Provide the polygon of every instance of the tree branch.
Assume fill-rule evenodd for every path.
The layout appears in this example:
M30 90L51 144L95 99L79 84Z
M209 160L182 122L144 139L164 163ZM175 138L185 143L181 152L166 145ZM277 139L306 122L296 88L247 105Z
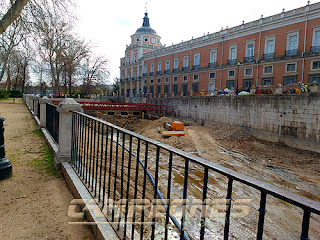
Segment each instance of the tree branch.
M20 14L23 9L28 2L30 0L16 0L15 2L10 8L0 21L0 34L2 34L6 30L8 26L14 22L17 17L19 17Z

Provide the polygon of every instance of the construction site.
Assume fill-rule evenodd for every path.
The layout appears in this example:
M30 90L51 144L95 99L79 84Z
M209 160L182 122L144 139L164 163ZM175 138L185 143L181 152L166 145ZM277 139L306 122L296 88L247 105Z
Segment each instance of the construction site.
M320 168L319 164L320 154L312 151L308 151L290 147L280 142L271 142L260 139L252 134L249 128L228 125L219 123L213 124L207 124L191 122L184 122L177 118L161 117L157 119L144 119L134 116L111 116L102 110L85 110L86 113L134 132L146 137L187 152L206 160L256 179L270 184L315 201L320 202L320 190L319 186L320 174ZM286 202L277 200L272 197L268 197L268 218L266 218L265 235L268 239L298 239L301 223L297 216L301 214L301 210L293 206L289 206ZM243 220L233 219L233 227L230 233L233 239L254 239L257 221L258 201L254 201L260 196L254 189L244 189L239 185L235 185L235 199L244 198L253 200L249 202L250 215ZM202 178L203 174L202 170L195 166L191 166L189 176L189 193L193 199L201 199ZM227 182L218 174L209 179L209 182L215 186L211 191L213 199L224 197ZM178 165L183 163L177 158L174 162L173 180L175 184L177 198L183 185L184 179L183 171ZM219 224L219 219L215 219L208 227L212 239L222 239L223 223ZM310 236L319 236L320 216L312 215L310 225ZM159 167L165 169L167 164L166 159L161 159ZM191 230L189 233L194 239L198 239L198 233ZM167 177L159 172L161 181L166 181ZM153 188L147 189L147 195L152 196ZM176 236L174 230L171 234L173 240ZM160 183L159 190L166 192Z

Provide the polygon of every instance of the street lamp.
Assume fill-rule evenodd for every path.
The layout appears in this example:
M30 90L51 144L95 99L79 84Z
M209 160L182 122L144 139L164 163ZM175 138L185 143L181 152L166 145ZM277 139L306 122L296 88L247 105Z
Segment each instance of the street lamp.
M239 92L238 83L239 77L239 73L240 61L238 61L237 64L237 72L236 87L236 94L240 93Z

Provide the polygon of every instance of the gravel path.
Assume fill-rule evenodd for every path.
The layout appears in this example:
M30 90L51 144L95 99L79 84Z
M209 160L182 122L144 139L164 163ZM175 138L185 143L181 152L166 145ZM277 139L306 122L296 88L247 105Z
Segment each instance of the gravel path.
M9 179L0 182L0 233L1 239L76 239L94 239L93 235L88 227L84 226L69 225L68 223L71 219L67 215L69 204L73 197L66 184L63 178L55 176L49 173L42 167L39 168L39 163L44 157L46 146L44 139L39 132L36 125L27 108L21 99L14 101L10 99L4 101L0 101L0 115L6 119L4 123L5 131L5 141L6 157L10 159L13 165L13 176Z

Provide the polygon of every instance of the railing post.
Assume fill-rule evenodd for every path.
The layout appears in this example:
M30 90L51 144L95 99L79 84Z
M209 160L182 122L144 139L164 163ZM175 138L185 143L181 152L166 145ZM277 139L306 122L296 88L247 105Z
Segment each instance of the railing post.
M41 98L38 96L34 96L33 100L34 98L33 102L34 101L33 105L34 107L33 112L34 110L34 116L37 116L38 114L38 108L39 107L35 106L35 102L36 104L39 100L40 101Z
M46 96L45 96L39 100L40 102L40 128L46 128L46 103L51 102L49 98Z
M58 161L58 164L62 162L70 161L71 159L71 149L72 127L72 111L76 111L83 112L82 105L78 103L73 99L71 98L66 98L62 101L64 102L59 103L57 110L59 113L59 146L58 155L56 161Z

